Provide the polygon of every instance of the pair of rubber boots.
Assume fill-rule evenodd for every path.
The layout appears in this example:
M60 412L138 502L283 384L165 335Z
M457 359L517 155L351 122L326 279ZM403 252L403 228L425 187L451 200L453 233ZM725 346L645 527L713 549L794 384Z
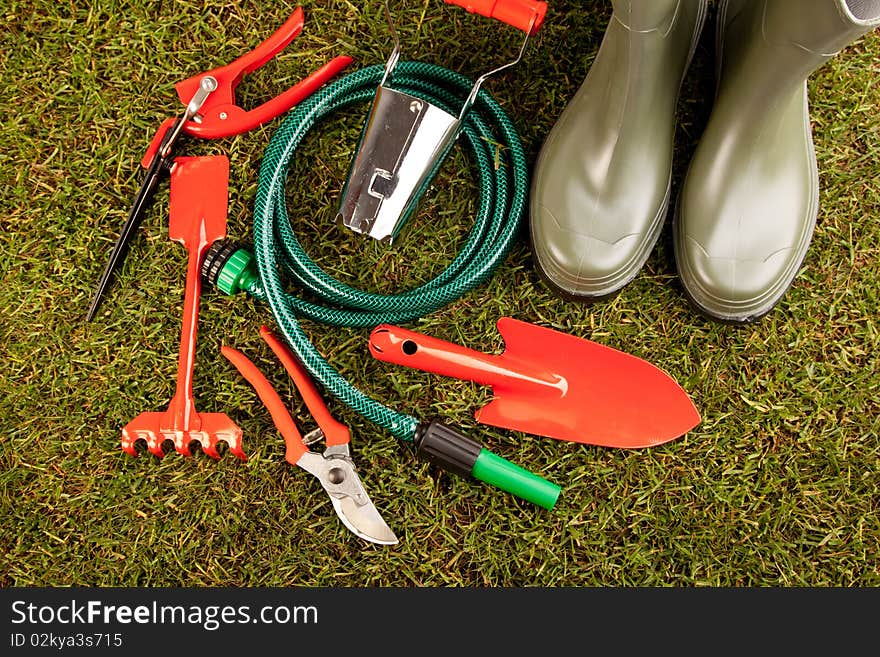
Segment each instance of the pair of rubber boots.
M706 128L699 141L676 200L672 220L676 266L686 295L696 308L715 320L737 323L752 321L764 315L778 303L798 273L812 237L818 212L818 173L808 111L807 80L812 72L852 42L880 24L880 0L721 0L717 6L716 96ZM586 300L604 298L618 291L639 273L660 235L670 205L675 117L680 88L707 16L708 0L612 0L613 13L599 50L585 80L545 140L534 170L530 212L531 241L536 265L550 286L567 298Z

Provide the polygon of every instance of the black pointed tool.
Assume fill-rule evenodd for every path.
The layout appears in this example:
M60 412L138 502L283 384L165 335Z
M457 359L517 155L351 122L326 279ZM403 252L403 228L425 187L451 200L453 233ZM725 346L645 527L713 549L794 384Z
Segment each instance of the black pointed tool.
M188 78L175 85L178 97L187 108L180 119L167 118L158 129L142 162L147 173L102 276L86 317L87 322L93 318L116 269L120 267L126 255L130 238L141 222L146 206L162 177L169 174L174 162L172 149L179 135L183 133L195 138L216 139L241 134L281 115L303 100L353 62L350 56L337 56L310 75L277 96L253 109L246 110L236 104L235 89L244 76L265 65L302 32L304 18L303 11L299 6L278 30L251 51L228 64Z
M127 254L131 237L142 221L148 203L152 198L161 178L168 175L174 162L173 147L184 126L200 109L209 94L217 88L217 80L206 75L201 81L199 89L187 106L183 116L170 124L164 135L160 144L147 169L146 175L143 181L102 275L86 315L86 321L92 320L109 285L115 272L122 264Z

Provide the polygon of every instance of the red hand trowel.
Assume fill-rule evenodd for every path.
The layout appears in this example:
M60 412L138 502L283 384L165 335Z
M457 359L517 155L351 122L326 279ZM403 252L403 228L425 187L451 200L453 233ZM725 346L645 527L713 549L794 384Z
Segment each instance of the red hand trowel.
M700 422L700 416L686 392L667 374L647 361L600 344L504 316L496 325L505 342L505 351L499 355L487 354L391 325L380 325L371 332L369 350L376 359L493 387L494 399L476 412L477 422L557 439L617 448L638 448L654 446L681 436Z
M226 231L229 161L225 156L177 157L171 172L169 221L169 238L184 244L188 252L188 262L176 391L166 412L144 412L129 422L122 430L122 450L136 456L135 441L144 440L149 451L156 456L163 457L162 442L171 439L177 452L190 457L189 443L194 440L199 442L203 451L213 458L220 458L217 445L220 440L228 445L229 451L245 461L247 457L242 450L242 430L224 413L198 413L195 407L192 390L200 291L200 265L205 252L214 241L225 237Z

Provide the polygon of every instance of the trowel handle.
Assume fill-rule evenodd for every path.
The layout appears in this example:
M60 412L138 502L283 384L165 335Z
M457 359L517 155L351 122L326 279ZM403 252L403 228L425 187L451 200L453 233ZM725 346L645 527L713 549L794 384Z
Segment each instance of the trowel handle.
M448 4L452 4L463 7L469 12L500 20L530 35L534 35L540 28L543 23L547 8L547 2L532 0L444 0Z
M188 253L188 263L185 284L184 306L179 351L176 392L169 404L166 420L167 427L186 431L199 429L201 420L196 412L193 395L193 384L201 284L199 270L201 257L209 245L203 241L196 244L187 245Z
M409 367L423 371L491 386L531 390L535 392L552 389L558 395L559 377L550 373L539 371L525 362L512 363L509 357L488 354L392 325L382 324L372 330L369 341L369 352L379 360Z

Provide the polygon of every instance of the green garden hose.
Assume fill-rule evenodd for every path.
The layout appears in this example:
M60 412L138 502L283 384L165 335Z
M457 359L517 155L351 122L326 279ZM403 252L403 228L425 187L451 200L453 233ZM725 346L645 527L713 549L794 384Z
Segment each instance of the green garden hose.
M525 155L515 127L502 109L484 90L463 120L462 135L472 150L478 171L480 198L475 223L461 251L441 274L417 288L395 295L375 294L351 288L330 277L307 256L293 230L286 207L285 184L291 159L308 131L328 114L350 105L370 101L383 76L384 66L368 67L337 80L301 103L286 119L273 136L262 158L255 206L254 229L255 271L248 254L239 252L228 259L219 278L227 282L219 287L229 294L241 289L268 303L281 333L310 374L338 399L403 441L413 442L434 461L449 469L473 476L549 509L556 503L559 487L480 448L478 444L438 423L424 425L415 418L385 406L354 387L321 356L299 324L299 316L334 326L371 328L383 323L398 324L414 320L445 306L486 281L506 257L519 228L529 190ZM434 64L399 61L393 79L394 88L423 99L454 115L473 85L470 79ZM291 279L328 305L313 304L285 291L285 281ZM506 166L495 166L499 146L503 151ZM460 464L456 455L463 450L469 454Z

